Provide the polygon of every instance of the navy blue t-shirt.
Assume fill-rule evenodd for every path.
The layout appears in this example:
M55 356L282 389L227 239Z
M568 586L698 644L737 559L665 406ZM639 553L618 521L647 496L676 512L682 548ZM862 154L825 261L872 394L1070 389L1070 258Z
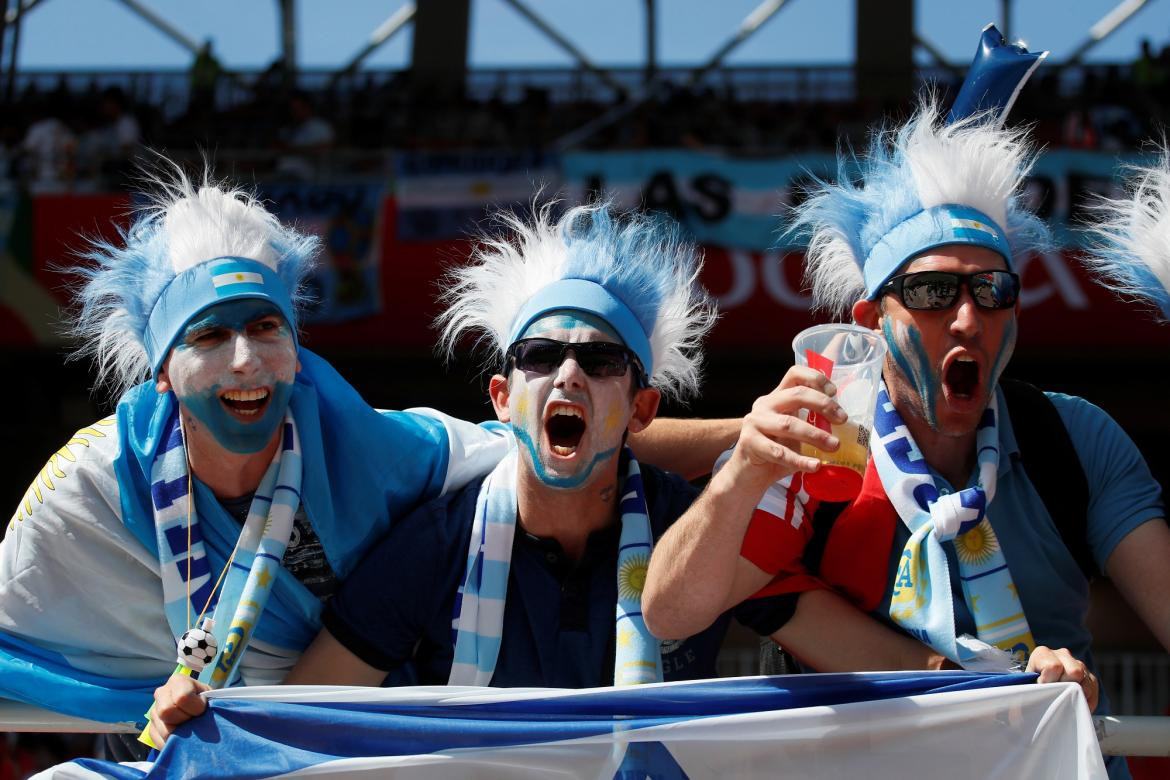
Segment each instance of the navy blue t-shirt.
M365 662L388 673L387 684L447 684L453 653L452 622L455 596L464 574L480 479L457 492L428 502L399 521L348 577L327 607L323 623L337 640ZM496 687L592 687L613 685L617 553L620 534L620 522L590 534L584 556L574 563L554 540L537 538L516 528L502 631L502 645L491 684ZM666 681L712 677L729 616L724 614L706 631L685 640L662 642L663 667ZM690 505L699 491L681 478L640 463L652 534L656 540Z

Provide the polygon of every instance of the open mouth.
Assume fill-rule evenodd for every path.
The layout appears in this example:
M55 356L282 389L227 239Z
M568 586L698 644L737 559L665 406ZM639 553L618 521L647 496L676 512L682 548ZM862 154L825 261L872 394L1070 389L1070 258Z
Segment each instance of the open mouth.
M580 408L568 405L556 405L550 412L544 424L546 436L553 453L560 456L567 457L574 454L586 430L587 426Z
M959 399L970 399L974 397L980 383L978 362L973 359L965 357L958 357L950 363L944 374L944 382L948 396Z
M250 390L240 390L236 389L224 391L220 396L220 400L231 412L246 418L260 415L270 400L270 390L263 388Z

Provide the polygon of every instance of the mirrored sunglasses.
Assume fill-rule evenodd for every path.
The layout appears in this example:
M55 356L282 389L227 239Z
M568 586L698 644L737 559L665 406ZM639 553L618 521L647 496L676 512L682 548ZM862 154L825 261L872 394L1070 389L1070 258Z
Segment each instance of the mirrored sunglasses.
M903 305L910 310L944 310L954 305L963 286L967 287L975 304L980 308L992 310L1004 310L1014 306L1019 298L1020 282L1018 274L1005 270L997 270L965 274L941 271L925 271L902 274L891 277L882 288L882 294L891 293L898 295Z

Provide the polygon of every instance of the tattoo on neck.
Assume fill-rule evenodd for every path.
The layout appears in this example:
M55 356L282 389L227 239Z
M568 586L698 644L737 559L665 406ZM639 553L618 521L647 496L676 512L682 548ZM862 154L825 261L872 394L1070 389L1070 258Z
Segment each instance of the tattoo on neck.
M603 502L608 502L612 499L616 491L616 484L612 483L600 489L600 497Z

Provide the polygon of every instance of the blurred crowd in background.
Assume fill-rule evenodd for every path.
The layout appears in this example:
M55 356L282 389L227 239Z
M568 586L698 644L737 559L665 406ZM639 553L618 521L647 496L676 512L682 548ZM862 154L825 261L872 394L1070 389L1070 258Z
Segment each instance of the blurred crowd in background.
M144 145L171 152L208 150L240 160L260 175L303 179L353 168L368 172L384 165L377 153L390 149L500 149L548 151L563 147L609 149L672 148L708 149L746 157L833 150L839 141L860 145L867 126L882 116L904 116L910 105L879 104L855 94L851 67L735 67L699 74L687 69L663 70L650 76L637 69L610 71L604 76L579 70L521 69L471 72L461 95L412 89L406 71L369 71L347 74L301 72L292 80L276 65L261 73L243 74L223 71L206 45L187 72L60 74L22 73L0 118L0 178L21 181L36 191L120 189L136 151ZM1170 45L1159 50L1147 40L1133 63L1084 66L1043 66L1021 95L1012 117L1034 124L1036 139L1049 148L1128 150L1161 132L1170 98ZM946 92L959 84L961 73L935 67L923 70L923 80Z

